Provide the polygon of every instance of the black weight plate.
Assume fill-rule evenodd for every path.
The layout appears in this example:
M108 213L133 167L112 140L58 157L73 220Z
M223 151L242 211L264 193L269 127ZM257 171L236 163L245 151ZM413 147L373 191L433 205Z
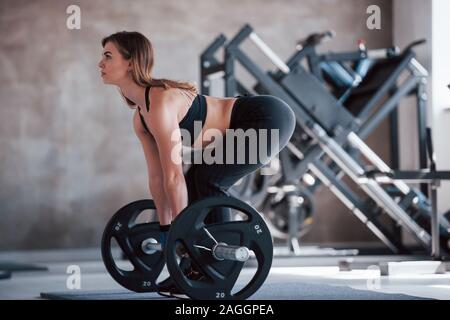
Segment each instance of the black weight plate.
M167 242L172 244L181 243L186 249L193 264L204 275L199 279L188 278L178 264L175 246L166 246L167 267L172 278L177 286L192 299L246 299L259 289L266 279L271 267L273 255L273 244L270 232L260 214L251 206L233 197L220 196L205 199L197 202L182 211L172 223ZM197 246L212 248L215 243L208 235L205 229L219 242L223 242L229 245L244 246L253 252L258 263L258 267L252 278L245 287L234 293L233 289L245 262L231 261L220 261L215 259L211 252ZM227 207L245 214L246 220L205 225L204 221L210 210L216 207Z
M156 252L152 254L147 254L143 252L141 245L144 240L150 238L159 239L159 222L141 223L136 223L136 220L141 212L147 209L151 209L155 210L155 206L153 200L140 200L131 203L123 207L115 213L106 226L103 234L101 246L102 257L106 268L110 274L119 284L128 289L137 292L153 292L157 290L157 286L156 281L164 266L165 260L162 252ZM124 270L118 267L111 251L111 240L114 238L126 257L133 266L134 270Z
M231 195L256 207L260 206L264 200L266 196L268 188L270 184L270 177L267 175L263 175L261 169L256 171L249 174L242 178L235 184L229 189Z
M264 214L265 219L271 232L275 238L286 239L289 237L289 201L287 193L280 199L277 198L276 194L269 194L260 209ZM295 194L303 199L303 203L295 209L297 212L298 225L297 238L300 238L306 235L309 230L311 229L315 213L315 207L314 196L308 189L297 186Z

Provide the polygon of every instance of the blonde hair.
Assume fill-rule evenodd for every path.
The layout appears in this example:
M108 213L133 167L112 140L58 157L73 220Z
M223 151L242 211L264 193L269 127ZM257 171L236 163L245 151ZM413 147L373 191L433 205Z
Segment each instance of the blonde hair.
M197 89L194 84L187 82L164 79L160 79L152 78L151 75L154 63L154 53L152 44L145 36L138 32L132 32L122 31L110 35L102 39L102 44L103 48L108 42L115 44L122 57L127 60L131 60L131 75L134 82L139 85L145 87L163 87L164 89L175 88L179 88L197 93ZM120 92L122 96L125 100L128 106L134 109L136 107L135 103L124 96L122 92Z

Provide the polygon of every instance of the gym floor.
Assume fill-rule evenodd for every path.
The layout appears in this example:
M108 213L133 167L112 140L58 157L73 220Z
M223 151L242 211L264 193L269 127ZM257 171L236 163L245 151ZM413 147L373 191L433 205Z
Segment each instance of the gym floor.
M422 257L391 256L356 256L350 259L351 271L343 271L341 262L347 259L341 256L311 256L275 258L271 271L265 283L251 298L265 300L317 300L351 299L356 300L387 300L436 299L445 300L450 299L450 272L439 274L402 274L380 277L380 271L372 266L380 262L414 260L424 259ZM10 279L0 280L0 299L42 299L41 293L62 295L66 298L87 299L166 299L155 293L137 294L129 292L121 287L109 276L100 258L99 249L83 249L81 250L62 250L19 252L4 252L0 254L0 265L13 261L19 265L26 264L48 267L47 271L13 271ZM79 266L81 272L80 282L81 290L68 290L66 284L70 275L66 272L71 264ZM237 283L248 281L255 269L250 264L242 273Z

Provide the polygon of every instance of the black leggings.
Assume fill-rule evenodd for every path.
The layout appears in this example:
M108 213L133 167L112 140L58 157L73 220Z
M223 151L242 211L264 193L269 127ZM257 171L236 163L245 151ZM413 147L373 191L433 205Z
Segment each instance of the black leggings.
M210 164L203 162L199 164L192 164L185 176L188 191L189 205L197 201L211 196L230 195L227 190L241 178L265 165L285 147L293 134L296 122L294 113L286 103L277 97L267 95L249 96L238 97L233 107L230 123L230 129L240 129L244 130L254 129L258 132L265 132L259 129L267 129L267 138L263 139L261 143L268 150L261 153L269 157L256 157L255 150L260 150L260 142L261 136L257 134L257 145L249 139L245 139L245 144L234 144L234 160L231 164L226 158L225 143L229 144L229 140L220 145L223 155L223 163L214 163ZM232 212L227 208L219 208L208 216L207 223L229 221ZM279 140L271 139L270 129L278 129ZM245 152L245 162L238 163L236 158ZM251 155L249 151L254 151Z

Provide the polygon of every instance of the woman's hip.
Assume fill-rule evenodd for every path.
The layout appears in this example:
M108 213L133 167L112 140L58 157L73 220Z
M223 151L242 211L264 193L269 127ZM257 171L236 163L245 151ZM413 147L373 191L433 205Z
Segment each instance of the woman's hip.
M277 129L285 131L293 131L295 124L295 115L289 105L279 98L271 95L252 95L240 97L236 101L232 111L230 125L230 129L247 129L251 128L258 129Z

